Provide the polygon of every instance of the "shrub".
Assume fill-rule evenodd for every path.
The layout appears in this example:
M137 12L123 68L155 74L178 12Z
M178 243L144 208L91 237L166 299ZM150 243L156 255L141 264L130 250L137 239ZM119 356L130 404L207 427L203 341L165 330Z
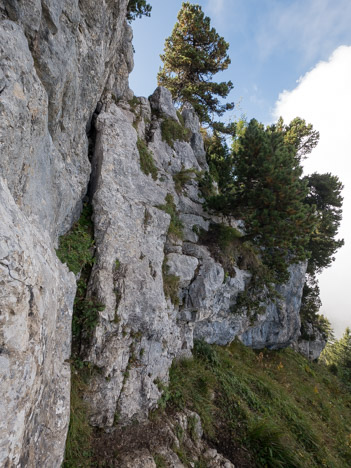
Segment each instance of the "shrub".
M137 147L139 152L140 160L140 167L143 172L147 175L151 174L153 180L157 180L158 170L156 166L155 165L152 153L148 148L146 144L143 140L138 137L137 143Z
M173 196L171 194L167 194L165 198L166 203L163 205L159 205L158 208L161 209L170 215L171 219L168 231L168 236L173 236L180 239L183 239L183 224L179 218Z
M193 175L196 174L196 170L191 168L190 169L186 169L182 168L182 170L177 173L178 174L173 175L173 180L175 185L175 189L178 194L180 194L183 190L186 184L191 180Z
M189 141L191 136L191 130L186 128L180 124L176 121L170 118L165 118L161 124L161 130L162 138L170 147L174 149L174 140L185 141Z
M139 153L140 159L140 169L147 175L151 174L151 176L155 181L157 178L158 170L156 166L151 152L146 145L145 141L144 141L139 138L138 137L137 145Z
M74 224L69 232L63 236L60 237L59 248L55 251L62 263L66 263L69 269L76 275L87 265L92 265L93 263L94 244L93 233L93 225L91 220L92 212L92 208L90 204L85 204L79 220Z

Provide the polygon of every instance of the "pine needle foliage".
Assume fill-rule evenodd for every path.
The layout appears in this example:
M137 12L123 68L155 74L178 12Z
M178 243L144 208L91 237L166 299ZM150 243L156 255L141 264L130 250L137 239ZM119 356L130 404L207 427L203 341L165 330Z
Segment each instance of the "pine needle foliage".
M137 18L142 18L140 17L145 16L149 17L151 13L152 8L151 5L146 2L146 0L129 0L127 8L127 19L130 23L131 22Z
M187 102L193 105L202 123L211 124L213 120L213 114L221 115L234 107L233 103L221 104L219 98L226 98L233 87L232 81L217 83L212 81L212 77L219 72L227 69L231 61L227 53L229 45L216 31L210 24L210 18L204 15L201 6L192 4L184 1L180 10L171 36L166 39L164 52L161 56L163 65L158 74L158 84L169 89L175 102L182 107Z
M285 133L274 125L265 127L253 118L248 125L237 146L238 150L232 152L232 177L220 186L220 194L208 200L208 207L229 215L233 215L245 221L246 237L260 247L263 263L275 273L275 282L285 282L288 278L287 265L306 259L308 255L307 246L315 221L313 208L305 203L308 190L306 181L302 180L302 168L294 146L285 142Z

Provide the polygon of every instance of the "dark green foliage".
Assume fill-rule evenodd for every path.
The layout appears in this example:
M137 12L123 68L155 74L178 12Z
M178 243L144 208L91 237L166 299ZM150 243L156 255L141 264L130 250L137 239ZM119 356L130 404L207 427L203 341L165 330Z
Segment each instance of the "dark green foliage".
M234 176L233 157L226 143L225 138L215 131L212 135L207 134L204 139L207 160L209 167L209 172L214 182L216 182L221 189L221 193L224 194L233 190L234 184Z
M161 209L170 215L171 219L168 231L168 235L172 237L172 236L183 240L183 225L180 219L179 220L178 212L175 205L173 196L171 194L167 194L165 198L166 203L163 205L159 205L158 208Z
M178 122L170 118L167 118L162 121L161 125L161 129L162 139L172 148L174 148L174 141L178 140L181 141L189 141L191 134L191 130L178 123Z
M163 286L164 292L166 297L170 298L172 304L177 305L179 304L179 298L178 294L179 290L179 285L180 277L168 273L169 268L167 264L167 259L165 259L162 266Z
M234 107L233 103L221 104L219 98L226 98L234 85L230 81L218 83L211 81L213 76L220 71L227 69L230 63L230 59L227 53L229 45L210 25L210 18L205 16L200 6L184 2L178 14L178 20L170 37L166 39L164 53L161 57L164 64L158 75L158 84L167 88L171 91L173 98L178 104L183 105L187 102L192 104L202 123L212 124L212 113L220 115Z
M195 173L196 175L196 170L192 169L186 169L182 168L182 170L177 173L178 174L173 175L173 180L175 185L175 189L178 194L180 194L183 190L185 186L194 176Z
M319 315L318 313L321 306L320 292L317 279L314 275L308 274L304 286L301 306L300 310L301 324L301 339L309 340L313 341L316 337L308 333L308 324L312 325L314 329L319 331L327 340L331 333L331 324L323 315Z
M152 178L157 181L158 171L158 170L154 162L152 153L148 148L146 144L143 140L138 137L137 143L137 147L139 152L140 160L140 167L143 172L147 175L151 174Z
M343 186L337 176L334 176L329 173L323 174L315 173L304 178L307 182L309 191L306 197L305 203L315 208L317 216L317 224L309 240L308 249L310 253L308 268L308 272L311 274L321 273L321 270L331 265L334 260L334 253L344 244L344 240L335 240L339 228L342 217L342 204L343 200L341 193Z
M259 468L318 468L322 466L334 468L344 468L351 464L350 423L350 395L344 392L339 381L322 365L310 363L304 358L290 349L277 352L264 350L255 352L236 341L226 348L213 346L197 341L194 350L194 358L175 362L170 371L170 383L167 391L167 409L171 412L187 408L198 413L201 418L206 440L236 466L255 466ZM185 455L191 460L191 454L185 451Z
M300 313L301 317L301 328L302 338L309 339L313 339L313 337L308 338L307 327L308 323L312 324L314 328L319 330L327 339L330 333L330 324L325 317L317 314L321 306L318 283L316 275L333 262L335 252L344 244L344 240L337 240L336 237L342 217L342 201L341 192L343 187L337 176L334 176L329 173L323 174L315 173L304 178L308 185L309 190L305 200L306 204L313 207L317 221L308 243L309 257L307 273L308 273L307 280L304 287Z
M346 387L351 393L351 329L347 327L342 337L338 340L335 340L332 336L321 356L321 360L327 364L331 372L338 375Z
M93 234L93 225L91 220L92 212L91 204L85 204L80 219L76 222L68 233L60 238L59 247L55 252L62 263L66 263L69 269L77 276L86 264L92 266L93 262L94 245Z
M277 130L274 125L266 128L253 119L249 124L240 142L238 152L233 154L235 189L228 191L224 188L219 196L209 200L210 207L219 209L223 212L244 219L247 233L246 237L262 248L261 254L264 264L274 273L276 282L286 281L288 277L287 266L307 258L306 248L314 223L313 210L303 202L307 194L307 187L305 182L301 180L302 169L296 156L296 152L293 147L284 143L284 133Z
M142 18L140 17L145 16L149 17L150 16L152 7L145 1L147 0L129 0L127 10L127 20L130 22L136 19L137 18Z
M277 129L284 133L284 140L287 145L291 145L295 148L296 156L300 162L308 156L311 152L317 145L319 140L319 132L313 129L313 124L306 124L305 120L297 117L291 121L289 125L285 125L283 120L281 116L277 123Z
M104 310L105 306L97 300L94 296L88 295L87 290L87 284L91 269L88 266L82 273L81 277L77 283L77 291L74 304L74 313L72 319L72 353L76 353L79 354L83 341L89 341L99 319L99 312Z

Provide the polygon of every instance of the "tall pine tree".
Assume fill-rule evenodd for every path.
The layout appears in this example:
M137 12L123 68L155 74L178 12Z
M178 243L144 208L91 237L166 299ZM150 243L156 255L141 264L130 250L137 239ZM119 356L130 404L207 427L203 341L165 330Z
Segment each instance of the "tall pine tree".
M213 114L221 115L234 107L233 103L221 104L220 98L226 98L233 87L232 81L217 83L212 81L213 75L228 68L231 62L227 52L230 45L211 26L209 17L205 16L200 6L184 2L178 14L178 20L175 25L171 36L166 39L164 53L161 57L164 64L158 74L158 84L169 89L175 102L182 106L187 102L193 105L202 123L213 125Z

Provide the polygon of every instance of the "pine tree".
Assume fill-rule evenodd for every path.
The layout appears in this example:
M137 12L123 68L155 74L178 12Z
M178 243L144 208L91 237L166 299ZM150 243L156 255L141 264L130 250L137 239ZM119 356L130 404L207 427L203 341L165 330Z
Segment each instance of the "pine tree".
M253 119L251 120L237 145L238 151L233 153L233 174L235 183L233 191L227 193L221 186L221 195L208 200L209 206L225 213L242 218L245 222L246 238L262 247L262 255L264 262L275 274L275 279L281 282L288 278L287 269L288 264L302 260L307 257L306 247L315 221L312 208L304 203L308 191L306 182L301 180L302 168L296 155L296 148L291 144L287 144L284 139L284 132L273 125L266 128Z
M145 16L149 17L150 16L152 7L145 1L147 0L129 0L127 10L127 20L130 22L136 19L137 18L142 18L140 17Z
M305 177L309 188L309 192L306 198L305 202L311 206L315 207L318 220L316 227L311 236L308 247L310 251L310 256L308 268L308 273L313 274L320 273L322 269L330 266L334 259L335 252L344 244L344 239L335 240L342 217L342 204L343 200L341 193L343 186L338 177L329 173L323 174L315 173Z
M164 53L161 57L164 64L158 75L158 84L169 89L176 104L183 106L187 102L193 105L202 123L213 125L213 114L221 115L234 107L233 103L221 104L219 98L226 98L233 87L232 81L218 83L211 81L213 75L228 68L231 61L227 53L229 45L210 25L210 18L205 16L200 6L184 2L178 14L178 20L170 37L166 39ZM220 129L224 130L223 124Z

